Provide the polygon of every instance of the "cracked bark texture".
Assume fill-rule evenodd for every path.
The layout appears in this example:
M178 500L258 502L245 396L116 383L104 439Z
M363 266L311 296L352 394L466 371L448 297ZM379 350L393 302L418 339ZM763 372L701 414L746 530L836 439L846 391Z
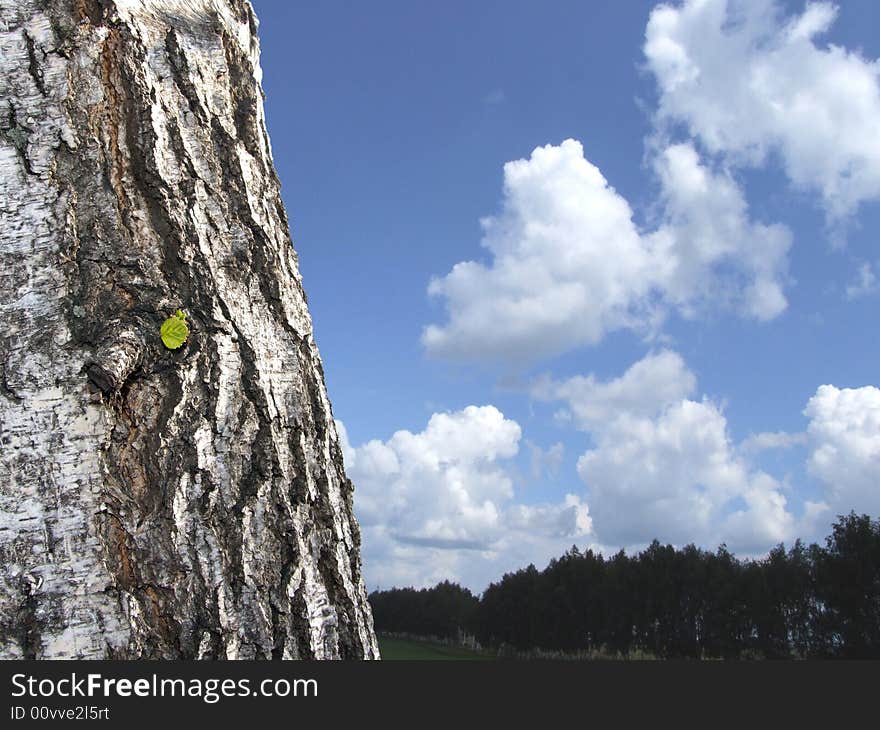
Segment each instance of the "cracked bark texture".
M0 658L379 658L360 565L358 526L352 512L353 484L347 479L265 128L254 12L244 0L0 0L0 556ZM187 313L191 336L180 350L166 350L159 337L161 322L179 307Z

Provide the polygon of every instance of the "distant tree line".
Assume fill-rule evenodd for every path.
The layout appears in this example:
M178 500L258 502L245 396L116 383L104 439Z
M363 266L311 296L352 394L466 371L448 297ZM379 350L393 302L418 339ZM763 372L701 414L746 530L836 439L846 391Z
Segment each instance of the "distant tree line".
M394 588L384 591L376 591L370 594L369 598L377 631L388 633L399 633L456 640L463 634L474 634L480 600L467 589L448 581L444 581L431 588L418 590L411 588Z
M579 653L595 651L624 655L644 653L667 658L776 658L809 657L880 658L880 521L852 513L837 520L824 547L797 542L788 550L781 544L761 560L739 560L722 545L714 553L689 545L679 550L655 541L640 553L629 557L622 551L610 558L574 547L541 571L531 565L492 583L479 598L464 587L445 581L430 589L396 589L374 592L369 597L377 630L454 639L463 633L475 635L483 646Z

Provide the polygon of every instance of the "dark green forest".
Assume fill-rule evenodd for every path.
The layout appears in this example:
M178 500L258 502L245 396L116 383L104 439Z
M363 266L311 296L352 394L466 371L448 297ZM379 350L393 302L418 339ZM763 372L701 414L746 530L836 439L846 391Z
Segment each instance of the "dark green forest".
M505 575L478 596L447 580L429 589L396 588L370 594L376 631L456 640L464 635L474 636L484 648L525 652L539 650L578 654L594 651L616 656L650 655L665 658L778 659L790 658L880 658L880 520L852 513L839 517L823 546L798 542L788 549L781 544L760 560L739 560L723 545L713 552L690 545L680 549L654 541L648 548L630 557L622 551L610 558L574 547L539 572L534 565Z

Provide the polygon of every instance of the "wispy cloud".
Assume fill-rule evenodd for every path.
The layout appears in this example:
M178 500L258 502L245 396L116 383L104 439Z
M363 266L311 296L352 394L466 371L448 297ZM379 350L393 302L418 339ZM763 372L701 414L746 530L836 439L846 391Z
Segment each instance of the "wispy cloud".
M847 300L854 300L874 293L878 291L878 281L871 264L864 262L858 269L855 281L848 285L845 290L845 296Z
M770 450L782 450L789 449L795 446L802 445L807 442L807 435L803 433L773 432L762 432L751 435L741 442L739 449L745 454L751 455Z
M494 89L484 96L483 102L488 105L495 105L503 103L506 99L506 93L501 89Z

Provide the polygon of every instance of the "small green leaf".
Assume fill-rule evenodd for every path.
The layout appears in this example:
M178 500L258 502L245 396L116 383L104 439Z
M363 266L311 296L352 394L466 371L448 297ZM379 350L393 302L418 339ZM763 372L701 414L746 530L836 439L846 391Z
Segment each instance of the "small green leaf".
M165 320L161 327L160 334L163 342L166 347L173 350L179 348L186 340L189 333L189 329L186 322L186 316L182 310L178 310L175 314Z

